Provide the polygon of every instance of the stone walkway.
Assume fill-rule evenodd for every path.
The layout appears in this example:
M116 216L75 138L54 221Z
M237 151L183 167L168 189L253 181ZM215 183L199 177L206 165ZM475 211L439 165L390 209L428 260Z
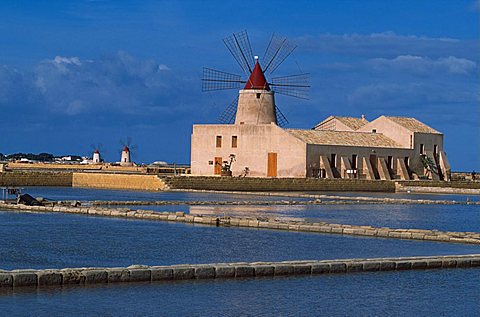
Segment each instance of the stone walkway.
M0 270L0 290L23 287L37 288L68 285L75 285L138 282L151 282L204 279L244 278L290 276L352 273L365 272L415 270L480 267L480 254L473 254L469 255L445 256L354 259L311 261L258 262L250 263L243 262L235 263L189 264L166 266L148 266L136 265L127 267L107 268L76 268L33 270L16 270L8 271Z

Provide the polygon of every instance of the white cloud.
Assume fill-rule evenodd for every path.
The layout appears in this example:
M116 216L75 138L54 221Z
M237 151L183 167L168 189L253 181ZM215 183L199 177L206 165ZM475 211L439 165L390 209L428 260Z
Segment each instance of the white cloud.
M389 58L401 55L410 55L427 56L433 58L437 58L447 56L455 56L472 60L477 60L477 51L480 51L480 42L477 40L464 40L449 38L435 38L423 36L411 35L399 35L390 31L370 34L365 35L353 33L354 34L321 34L314 36L308 36L300 37L294 40L299 46L299 50L324 54L333 54L337 56L374 57L380 57Z
M158 64L158 70L161 71L169 71L171 70L168 66L164 64L160 64L159 66Z
M416 73L429 73L433 75L439 71L445 71L454 74L467 74L475 71L477 68L476 62L463 58L458 58L454 56L444 57L433 59L426 57L410 55L401 55L392 59L380 58L371 59L366 62L367 65L377 70L383 70L386 68L392 68L405 70Z
M79 66L81 65L80 59L77 57L69 57L71 58L66 57L56 56L53 61L54 63L61 64L73 64Z
M127 115L142 116L149 115L153 116L161 114L162 118L174 116L174 111L181 113L196 103L190 101L189 92L191 85L187 84L188 79L180 78L164 64L157 63L153 60L141 60L121 51L113 55L95 59L82 59L78 57L57 56L52 59L43 60L36 65L31 72L22 73L8 66L0 66L0 107L5 108L23 107L25 113L40 111L45 114L70 116L88 114L112 114L116 116Z

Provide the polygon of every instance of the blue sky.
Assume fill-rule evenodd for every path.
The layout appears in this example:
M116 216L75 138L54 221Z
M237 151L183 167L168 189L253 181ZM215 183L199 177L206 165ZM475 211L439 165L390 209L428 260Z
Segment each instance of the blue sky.
M91 143L104 143L106 160L118 160L121 139L131 138L138 147L135 159L142 162L161 160L188 164L192 123L213 123L237 92L201 93L201 68L207 66L237 73L241 71L222 43L222 38L247 28L255 54L262 55L272 32L286 36L299 47L276 72L278 76L302 71L311 72L311 99L304 101L278 95L277 104L290 120L290 127L309 128L330 114L359 116L364 113L369 120L383 114L415 117L445 134L445 148L454 170L480 170L480 124L479 27L480 3L475 1L196 1L17 1L2 0L0 6L0 153L41 152L89 155Z

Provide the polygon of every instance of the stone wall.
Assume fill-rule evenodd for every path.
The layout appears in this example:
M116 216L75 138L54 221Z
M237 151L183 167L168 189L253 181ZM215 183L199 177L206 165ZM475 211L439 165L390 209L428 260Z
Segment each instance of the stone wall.
M107 173L96 173L90 172L88 173L73 173L73 177L72 186L75 187L101 188L108 189L145 190L161 190L165 189L165 184L157 175L131 174Z
M257 229L267 229L319 233L365 236L375 238L383 238L406 239L456 243L476 244L480 244L480 233L472 232L457 232L422 229L408 229L351 225L320 222L290 221L271 218L238 217L228 216L223 217L192 214L187 214L183 212L156 212L149 210L134 210L127 208L103 208L98 206L86 207L56 206L30 206L0 203L0 207L9 210L15 210L23 212L57 212L112 217L128 218L159 221L199 224L218 226L228 226L247 227Z
M0 186L65 186L67 187L72 186L72 172L61 172L29 171L16 171L14 172L8 172L0 173Z
M71 268L61 269L0 271L0 289L23 287L37 287L41 288L54 286L138 282L156 282L176 280L184 280L269 277L353 273L364 272L393 271L457 268L470 268L480 267L480 255L476 254L469 255L416 257L380 258L362 259L322 260L318 261L314 260L285 261L281 262L229 263L194 264L187 264L167 266L150 266L134 265L127 267L105 268Z
M304 178L279 178L227 177L202 177L188 176L186 177L167 177L163 179L170 189L176 189L216 190L241 191L352 191L375 192L395 192L395 183L388 181L374 181L350 179L326 179Z
M420 180L417 180L415 181L398 181L396 182L402 186L417 187L435 187L454 188L475 189L480 189L480 182L466 181L452 181L448 182L444 181Z

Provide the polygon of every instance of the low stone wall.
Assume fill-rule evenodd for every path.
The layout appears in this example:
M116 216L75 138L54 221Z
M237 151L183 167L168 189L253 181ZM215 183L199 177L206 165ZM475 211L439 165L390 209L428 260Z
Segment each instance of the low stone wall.
M163 179L170 189L186 189L209 190L246 191L352 191L375 192L395 192L395 183L390 181L377 181L349 179L327 179L305 178L268 178L238 177L216 177L185 176L181 177L165 177Z
M153 191L165 189L165 184L157 175L133 174L100 173L91 172L87 173L73 173L72 187L77 187L100 188L107 189L116 189L139 190L151 190Z
M475 181L453 181L449 182L443 181L421 180L409 181L395 181L402 186L415 187L435 187L452 188L475 189L480 189L480 181L473 182Z
M330 260L312 261L294 261L272 262L193 264L165 266L135 266L111 268L75 268L40 270L24 270L0 271L0 288L35 287L94 284L138 282L153 282L177 280L212 279L239 278L268 277L352 273L363 272L393 271L480 267L480 255L472 255L421 257L410 257L388 258Z
M222 217L207 216L187 214L183 212L156 212L148 210L132 210L128 208L121 208L115 209L111 208L89 207L45 206L29 206L0 203L0 209L15 210L23 212L56 212L80 214L111 217L119 217L160 221L165 221L211 225L218 226L235 226L262 229L286 230L291 231L321 233L350 235L385 238L409 239L442 242L474 244L480 244L480 233L472 232L459 232L443 231L423 229L396 229L385 227L362 226L319 222L280 221L272 218L256 218Z
M19 186L17 187L26 186L59 186L68 187L72 186L72 172L61 172L29 171L15 171L13 172L6 172L0 173L0 186Z
M474 195L480 195L480 188L476 189L470 188L463 188L441 187L437 187L417 186L401 186L397 188L397 192L420 193L446 194L451 194Z
M97 206L129 206L154 205L158 206L171 205L210 205L214 206L219 205L245 205L250 206L255 205L259 206L272 205L320 205L343 204L359 205L360 204L397 204L446 205L480 205L480 201L426 199L414 199L381 197L355 196L346 196L315 194L289 193L253 192L240 192L244 195L267 196L278 196L288 198L309 198L309 200L251 200L221 201L217 200L213 201L168 201L164 200L158 201L135 201L131 200L127 201L104 201L100 200L94 201L86 201L85 203ZM173 191L192 192L235 194L239 195L239 192L223 191L176 190L175 190Z

